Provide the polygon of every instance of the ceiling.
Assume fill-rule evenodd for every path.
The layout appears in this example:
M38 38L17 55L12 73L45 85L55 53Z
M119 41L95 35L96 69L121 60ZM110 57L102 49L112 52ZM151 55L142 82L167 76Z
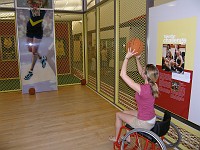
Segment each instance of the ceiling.
M82 0L53 0L54 5L54 9L59 10L75 11L79 11L82 10ZM0 0L0 7L13 8L14 8L14 0ZM87 4L89 8L92 4L93 7L95 3L95 0L87 0ZM18 2L21 1L21 3L26 2L26 0L18 0ZM47 0L49 1L51 0Z

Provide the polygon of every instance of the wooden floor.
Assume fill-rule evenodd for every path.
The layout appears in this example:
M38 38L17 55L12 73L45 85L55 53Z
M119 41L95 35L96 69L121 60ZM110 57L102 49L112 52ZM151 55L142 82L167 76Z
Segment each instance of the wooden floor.
M108 136L114 134L115 114L119 110L87 87L79 85L74 86L60 87L58 91L38 93L35 95L29 95L27 94L23 95L19 92L0 93L0 150L112 150L112 144L108 140Z

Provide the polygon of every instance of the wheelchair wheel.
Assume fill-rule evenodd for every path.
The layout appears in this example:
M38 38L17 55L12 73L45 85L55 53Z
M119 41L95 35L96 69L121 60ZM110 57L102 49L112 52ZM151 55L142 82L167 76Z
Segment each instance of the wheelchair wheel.
M175 124L171 121L170 123L170 127L169 131L171 131L167 133L166 136L167 134L170 138L171 137L173 136L173 140L170 140L164 139L165 147L166 145L167 149L169 148L173 148L178 147L179 143L180 144L182 137L180 131ZM164 118L160 116L157 116L158 121L159 120L161 120ZM169 133L171 132L171 134ZM173 135L172 134L173 132Z
M170 125L170 130L173 134L173 140L166 140L165 144L167 148L173 148L178 146L181 141L182 137L180 132L176 125L175 124L171 122ZM170 136L171 136L168 132L167 134Z
M167 149L164 143L160 137L151 131L144 129L137 128L137 129L130 130L130 131L126 133L126 134L123 138L121 142L122 142L121 145L121 150L142 150L150 148L148 146L151 146L151 143L147 144L149 145L146 144L146 139L141 135L144 134L145 134L152 137L153 139L154 137L155 145L155 149L163 150L167 150ZM126 142L129 140L127 140L130 136L130 142Z

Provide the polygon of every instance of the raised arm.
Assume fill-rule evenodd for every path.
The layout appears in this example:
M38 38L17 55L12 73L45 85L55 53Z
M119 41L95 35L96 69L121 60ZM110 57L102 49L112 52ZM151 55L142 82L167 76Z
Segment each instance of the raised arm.
M141 64L139 59L140 59L141 56L139 55L137 56L136 57L136 61L138 69L139 74L141 75L144 80L144 69Z
M140 93L141 89L140 86L141 85L137 83L133 80L127 75L127 68L128 60L135 54L134 51L133 51L129 48L124 60L120 74L121 77L128 86L137 92Z

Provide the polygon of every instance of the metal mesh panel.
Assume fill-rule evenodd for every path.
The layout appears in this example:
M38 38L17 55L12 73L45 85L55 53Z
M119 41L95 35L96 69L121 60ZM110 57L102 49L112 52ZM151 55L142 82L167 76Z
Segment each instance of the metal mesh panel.
M136 37L143 41L144 45L144 49L145 48L146 28L146 20L145 16L146 12L146 1L144 0L140 1L136 0L129 1L129 3L126 3L126 0L120 0L120 22L119 26L120 30L119 49L119 62L120 70L122 65L124 58L126 54L126 44L131 38ZM130 109L131 108L137 109L136 103L134 98L135 92L127 86L121 78L119 80L119 99L118 103L125 107ZM128 74L134 81L138 83L142 83L143 81L137 70L137 65L134 57L129 60L127 69L128 73ZM143 67L145 64L145 50L143 50L142 56L140 60L140 61Z
M15 90L19 90L20 88L19 70L18 61L18 54L17 49L16 34L15 21L14 12L10 11L0 11L1 16L0 17L0 91L6 91Z
M87 14L88 21L87 28L88 26L87 31L87 38L88 54L88 59L86 63L88 63L88 85L92 88L96 90L97 80L96 76L97 74L97 58L96 41L96 30L95 15L95 11L91 11L91 12Z
M163 0L165 1L161 0L154 0L154 6L158 6L166 3L174 1L175 0Z
M100 51L100 91L110 97L114 99L114 93L115 77L114 72L115 74L114 67L114 1L108 1L110 2L106 3L100 7Z
M83 62L82 35L82 15L67 14L61 13L63 14L55 13L55 33L56 49L57 67L58 81L58 85L72 84L76 83L80 83L80 79L82 79L83 75Z

